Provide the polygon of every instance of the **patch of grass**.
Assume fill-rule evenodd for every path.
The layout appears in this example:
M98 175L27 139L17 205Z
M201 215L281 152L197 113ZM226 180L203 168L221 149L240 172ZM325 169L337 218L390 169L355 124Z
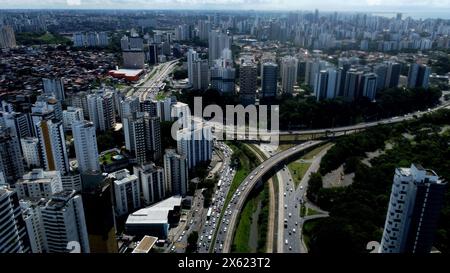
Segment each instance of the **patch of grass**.
M304 156L301 158L305 160L310 160L312 159L323 150L333 145L332 143L327 143L324 145L322 145L316 148L315 148L309 152Z
M312 163L303 163L297 162L293 162L288 164L288 167L292 175L294 182L295 187L297 187L300 183L303 177L307 171L311 164Z
M306 212L306 216L311 216L315 215L320 214L319 212L311 208L307 208Z
M300 217L304 217L306 214L306 207L303 205L301 205L300 208Z
M295 146L295 144L280 144L278 147L278 151L284 151L289 149Z
M166 96L165 95L163 92L159 92L156 96L156 98L155 96L156 100L164 100Z
M113 156L117 155L117 152L110 152L108 153L107 153L101 157L100 158L100 163L103 164L109 164L113 163Z
M248 253L252 252L249 246L249 242L251 226L253 220L252 216L257 207L259 199L257 195L247 201L241 214L238 223L234 238L231 252Z
M305 245L309 250L309 247L311 239L310 240L311 232L317 224L321 219L314 219L316 220L311 220L304 223L302 230L302 235Z

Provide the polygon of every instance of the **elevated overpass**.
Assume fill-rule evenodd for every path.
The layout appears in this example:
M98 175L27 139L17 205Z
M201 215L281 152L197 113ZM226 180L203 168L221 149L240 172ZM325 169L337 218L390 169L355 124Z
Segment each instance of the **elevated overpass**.
M223 252L226 253L230 252L231 246L233 242L234 233L239 220L239 216L244 206L245 202L253 188L260 182L268 179L278 172L286 163L292 161L301 154L318 145L324 143L324 141L318 140L316 141L310 141L296 146L284 151L277 153L262 163L249 174L241 183L236 192L240 191L238 196L237 194L237 199L230 203L230 210L232 211L229 225L228 225L223 246Z

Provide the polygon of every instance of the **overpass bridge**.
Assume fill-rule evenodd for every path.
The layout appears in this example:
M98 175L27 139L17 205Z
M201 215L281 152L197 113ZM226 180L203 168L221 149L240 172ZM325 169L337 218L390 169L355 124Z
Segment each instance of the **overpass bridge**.
M226 253L230 252L231 246L233 242L234 233L238 223L240 214L245 204L245 202L252 190L257 184L267 180L278 172L287 163L294 160L300 155L326 141L317 140L315 141L310 141L296 146L284 151L278 153L263 162L246 177L236 191L238 194L235 200L230 202L230 210L232 211L229 225L228 225L223 246L223 252Z

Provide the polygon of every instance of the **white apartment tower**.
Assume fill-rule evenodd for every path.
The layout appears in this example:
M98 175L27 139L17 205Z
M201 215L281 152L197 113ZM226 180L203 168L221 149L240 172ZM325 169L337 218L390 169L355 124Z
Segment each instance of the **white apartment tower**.
M120 216L131 213L141 207L140 197L141 195L138 177L135 174L131 175L127 169L123 169L109 174L108 177L112 180L112 184L114 189L114 200L116 215Z
M292 94L294 89L294 87L297 83L298 60L297 58L291 56L287 56L283 58L282 57L281 68L282 90L283 93L287 93Z
M65 100L64 82L64 78L43 78L42 80L43 82L44 94L52 95L56 97L57 100L61 101L61 102Z
M43 248L45 252L52 253L59 253L70 252L67 248L69 242L74 241L80 243L80 249L82 253L89 253L90 251L86 224L82 199L80 195L76 195L74 191L63 191L53 195L46 203L40 205L40 214L44 240Z
M191 128L187 128L177 131L177 152L181 155L186 156L188 163L188 168L191 169L195 167L198 163L210 160L212 156L212 149L213 145L212 130L211 126L206 126L202 123L194 122L194 124Z
M185 156L177 154L175 149L166 149L164 156L164 175L166 186L166 194L171 195L180 195L184 196L188 189L188 169L187 160Z
M89 172L95 172L100 171L100 167L95 126L92 122L84 121L79 121L74 123L72 128L73 136L75 147L75 151L78 164L79 171L82 173Z
M433 242L441 209L443 204L446 184L434 171L425 169L420 165L416 164L412 164L410 168L396 168L392 188L381 245L379 251L383 253L429 253L432 247Z
M72 107L68 106L70 107L66 108L68 109L63 111L63 122L64 130L71 130L72 128L72 124L78 121L83 121L84 119L83 109L82 108Z
M27 233L26 225L23 220L18 196L16 192L5 186L0 186L0 227L1 225L0 234L0 253L26 253L31 251Z
M161 200L165 197L166 190L165 188L164 173L164 169L155 165L154 163L150 163L142 165L133 167L133 172L138 178L140 182L143 197L146 205L152 204Z
M58 171L45 171L42 169L33 169L33 170L23 175L23 177L16 182L16 187L18 195L20 199L30 199L49 198L53 195L58 192L63 191L63 189L60 172Z
M114 128L116 124L115 117L115 107L114 96L113 92L103 92L101 93L91 94L87 96L87 100L89 112L89 118L94 124L96 128L101 131L105 131Z
M41 163L40 161L39 144L39 139L37 138L30 137L26 137L21 139L21 143L22 151L23 156L29 170L30 169L40 167Z

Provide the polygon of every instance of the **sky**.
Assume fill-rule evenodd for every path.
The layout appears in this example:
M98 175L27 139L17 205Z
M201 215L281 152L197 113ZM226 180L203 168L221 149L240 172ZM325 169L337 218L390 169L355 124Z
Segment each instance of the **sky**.
M104 8L111 9L206 9L261 10L309 10L318 9L324 11L348 11L381 12L385 11L394 12L418 12L439 13L450 12L450 0L0 0L0 8L14 9L17 8L40 8L44 9L51 8L92 9L100 9Z

